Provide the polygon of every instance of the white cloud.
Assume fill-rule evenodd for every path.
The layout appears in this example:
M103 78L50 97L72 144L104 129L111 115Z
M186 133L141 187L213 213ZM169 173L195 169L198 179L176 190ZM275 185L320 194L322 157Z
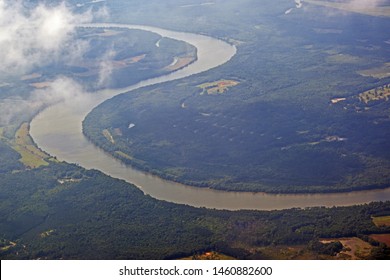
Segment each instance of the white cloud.
M30 105L27 101L23 100L20 98L14 98L12 99L0 100L0 125L2 126L7 125L13 122L16 117L23 119L26 115L27 117L29 113L32 110Z
M24 100L18 96L0 101L0 125L8 125L15 121L15 119L28 119L40 110L46 107L60 102L64 102L68 101L73 102L82 102L87 95L82 86L70 78L64 77L58 77L53 81L48 83L47 87L43 89L37 89L33 91L28 99Z
M102 9L97 12L74 13L64 2L56 6L46 6L41 4L29 9L25 7L23 0L0 0L0 75L17 78L34 70L38 67L46 65L52 62L68 63L81 58L88 49L88 42L76 38L76 29L78 25L91 22L95 13L100 17L106 15L106 11ZM70 78L64 77L58 77L48 83L48 87L31 91L28 97L24 99L16 95L0 101L0 125L7 125L19 120L29 118L35 113L45 107L59 102L70 101L77 99L82 102L85 92L82 86Z
M63 102L69 100L73 100L85 94L83 87L72 79L63 76L57 78L53 81L49 83L47 88L41 89L37 89L33 91L29 101L37 108L40 107L54 104L59 102Z
M98 86L102 86L107 84L109 82L111 75L113 71L113 59L116 54L116 53L113 49L109 49L104 55L101 59L101 61L99 64L99 77Z
M57 6L51 7L45 6L41 4L34 8L27 10L23 5L23 1L18 1L0 0L0 71L11 74L22 74L28 72L33 68L64 57L74 57L83 52L86 45L78 41L73 38L78 24L90 22L92 19L92 14L88 12L81 14L75 14L63 3Z

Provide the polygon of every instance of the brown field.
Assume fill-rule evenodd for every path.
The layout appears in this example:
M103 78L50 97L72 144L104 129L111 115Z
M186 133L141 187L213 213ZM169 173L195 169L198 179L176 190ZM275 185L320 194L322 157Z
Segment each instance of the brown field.
M112 61L112 64L114 68L118 69L126 67L134 63L136 63L142 60L146 57L146 54L142 54L137 56L118 61Z
M365 103L366 104L367 104L372 101L378 101L382 100L384 101L388 101L390 96L390 85L384 85L384 86L369 90L362 93L358 96L360 101Z
M389 247L390 247L390 234L373 234L368 236L377 241L385 244Z
M375 7L375 5L369 6L371 5L367 5L363 7L359 7L351 5L349 1L342 3L332 2L328 1L310 0L306 0L303 2L305 2L316 5L332 8L338 9L344 11L358 13L366 15L384 17L390 17L390 6Z
M352 107L354 107L358 112L362 108L355 105L354 104L357 97L361 103L368 104L372 102L386 102L390 100L390 84L385 84L385 85L377 87L347 98L334 98L329 101L333 104L337 104L337 103L346 101L346 107L342 107L345 109L349 108L350 104L351 101L352 103ZM370 107L365 107L365 110L369 110Z
M231 87L233 87L239 84L239 82L231 80L218 80L220 81L211 82L202 84L197 86L203 90L201 94L206 94L204 93L211 94L222 94L226 91Z
M200 254L195 254L195 255L180 259L183 260L234 260L236 259L232 257L218 252L212 251L211 252L207 252Z
M390 216L380 216L378 217L372 217L373 222L377 227L386 226L390 226Z
M354 260L365 259L370 256L373 246L366 242L356 237L355 237L350 238L328 239L323 239L320 241L324 243L340 241L344 247L342 251L335 257L338 259L350 259Z

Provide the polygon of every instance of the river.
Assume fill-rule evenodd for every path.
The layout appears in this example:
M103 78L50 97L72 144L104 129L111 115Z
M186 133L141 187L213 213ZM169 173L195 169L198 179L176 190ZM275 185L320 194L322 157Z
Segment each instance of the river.
M102 24L83 25L84 27L103 28L123 28L144 30L156 33L166 37L187 42L197 48L197 60L185 68L169 74L155 78L146 80L129 87L118 89L106 89L87 95L82 95L71 101L60 103L47 108L35 117L30 124L30 133L38 147L60 160L77 164L88 169L97 169L110 176L124 180L135 185L145 193L157 199L197 207L234 210L245 209L267 210L286 209L295 207L332 206L344 206L367 203L373 201L383 201L390 200L390 189L331 194L308 194L298 195L284 194L278 195L261 193L233 192L218 191L210 189L187 186L166 180L134 169L123 164L89 142L82 133L82 121L93 108L116 95L146 86L187 77L219 66L230 60L236 54L236 48L226 42L202 35L173 31L147 26L116 24Z

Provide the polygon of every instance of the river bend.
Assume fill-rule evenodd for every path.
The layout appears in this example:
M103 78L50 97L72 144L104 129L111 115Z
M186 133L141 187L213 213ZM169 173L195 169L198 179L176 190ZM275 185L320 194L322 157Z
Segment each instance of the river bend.
M84 27L99 28L123 28L144 30L156 33L162 36L187 42L197 48L197 60L185 68L169 74L146 80L125 88L100 90L92 95L78 97L70 102L65 102L54 105L45 109L32 120L30 127L30 133L38 147L60 160L77 164L88 169L97 169L110 176L124 180L135 185L145 193L157 199L197 207L235 210L244 209L271 210L276 209L286 209L295 207L332 206L344 206L367 203L373 201L383 201L390 200L390 189L332 194L302 194L298 195L284 194L279 195L260 193L234 192L219 191L205 188L192 187L169 181L134 169L130 166L126 166L88 141L82 132L82 121L93 108L116 95L146 86L179 79L203 72L219 66L229 61L236 54L236 47L217 39L202 35L173 31L146 26L102 23L84 25Z

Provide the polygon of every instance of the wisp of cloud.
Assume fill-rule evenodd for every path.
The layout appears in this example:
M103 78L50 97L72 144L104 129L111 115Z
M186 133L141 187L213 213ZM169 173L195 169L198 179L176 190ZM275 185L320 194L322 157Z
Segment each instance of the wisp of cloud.
M71 56L76 57L85 50L81 47L82 43L74 39L77 25L92 21L92 15L90 11L82 14L75 14L63 3L57 6L51 7L45 6L41 4L30 10L26 10L22 1L14 1L0 0L0 59L2 62L0 65L0 72L11 74L22 74L28 72L34 67L38 67L52 61Z
M16 118L21 119L29 118L32 115L45 107L61 102L69 101L73 102L76 100L81 103L86 95L86 93L82 86L69 77L59 76L54 81L50 82L46 88L33 90L29 98L25 100L18 96L0 101L0 125L7 125L17 121Z
M43 4L39 4L31 8L27 8L23 0L0 0L0 75L17 79L23 75L53 62L68 63L82 58L88 49L88 44L85 40L77 39L76 34L78 25L91 22L95 14L90 11L82 13L75 13L64 2L56 6L47 6ZM15 118L19 118L24 115L30 116L44 107L58 102L71 100L85 93L82 86L72 79L65 77L57 77L49 83L48 88L32 91L29 96L23 100L20 96L15 95L5 100L0 100L0 124L6 125L12 122ZM99 9L96 13L100 18L102 13Z

